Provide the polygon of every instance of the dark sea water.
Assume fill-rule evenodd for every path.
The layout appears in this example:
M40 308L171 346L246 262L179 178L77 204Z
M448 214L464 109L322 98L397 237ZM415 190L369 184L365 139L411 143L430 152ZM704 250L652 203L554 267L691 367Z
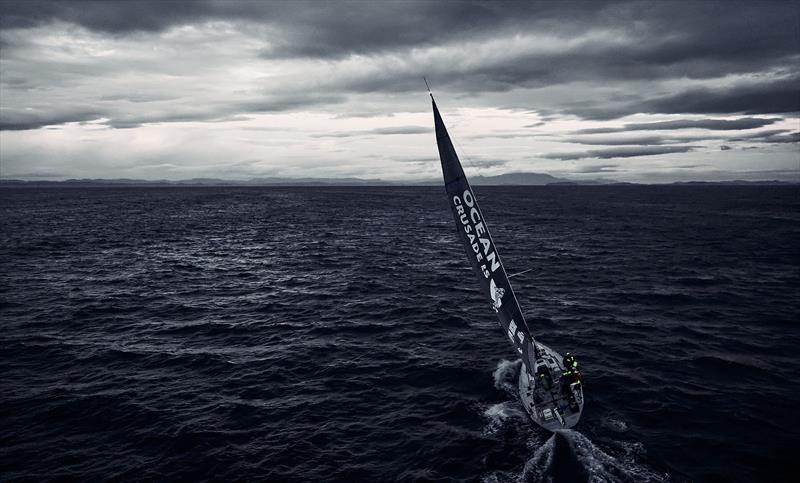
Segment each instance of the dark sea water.
M574 430L554 436L529 422L513 390L520 363L476 287L442 188L220 188L0 189L0 481L70 479L273 481L705 481L795 481L800 424L800 329L800 189L796 187L674 186L617 186L613 187L477 187L476 192L508 272L535 269L511 280L534 335L559 351L576 353L584 369L586 399L583 419Z

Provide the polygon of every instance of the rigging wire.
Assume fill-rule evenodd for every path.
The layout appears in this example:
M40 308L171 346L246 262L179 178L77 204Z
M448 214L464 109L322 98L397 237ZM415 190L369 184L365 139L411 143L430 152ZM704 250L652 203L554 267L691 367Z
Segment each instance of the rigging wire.
M509 278L510 278L527 273L533 270L534 270L534 268L530 268L532 269L529 269L522 271L509 275L506 276Z

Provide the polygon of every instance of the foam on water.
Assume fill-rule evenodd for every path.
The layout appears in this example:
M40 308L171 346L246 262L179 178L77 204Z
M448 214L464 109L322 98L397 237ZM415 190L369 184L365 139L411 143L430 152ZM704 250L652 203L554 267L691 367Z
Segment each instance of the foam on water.
M615 458L601 449L585 436L579 432L571 430L563 430L554 434L536 449L520 471L498 472L485 476L482 481L493 482L516 482L573 483L583 482L596 483L617 483L621 482L640 483L658 483L670 481L668 475L659 473L636 460L641 450L641 444L633 444L639 451L628 451L623 458Z
M487 419L484 435L491 436L500 434L507 425L516 425L521 433L528 434L526 445L534 451L519 471L497 472L484 476L483 481L490 482L522 481L527 482L567 483L580 482L603 483L626 482L655 483L669 481L668 475L659 473L637 460L646 453L642 442L612 441L617 457L611 455L601 449L582 433L572 430L563 430L553 434L542 443L537 434L542 432L525 414L516 395L516 379L521 368L521 360L510 361L504 359L499 361L493 373L495 388L507 392L512 399L491 405L482 413ZM609 417L602 423L617 433L629 429L624 421Z
M636 452L631 451L622 459L618 459L606 453L580 432L571 430L565 430L553 435L545 447L545 451L551 453L548 464L543 466L537 465L535 461L528 463L523 473L527 482L531 480L527 474L535 475L539 474L543 475L545 480L556 481L577 481L574 479L562 480L556 472L564 469L560 465L571 464L576 475L586 476L586 481L599 483L628 482L661 482L668 481L668 476L655 472L650 468L636 461ZM640 444L636 446L641 448Z
M502 390L511 391L512 393L516 393L517 382L522 363L521 359L510 361L503 359L498 363L493 375L495 388Z
M603 419L603 426L615 432L626 432L628 429L628 424L623 420L611 417Z
M498 433L507 423L514 424L524 424L528 422L526 415L521 408L518 401L506 401L490 405L483 414L487 420L487 424L483 432L486 436Z

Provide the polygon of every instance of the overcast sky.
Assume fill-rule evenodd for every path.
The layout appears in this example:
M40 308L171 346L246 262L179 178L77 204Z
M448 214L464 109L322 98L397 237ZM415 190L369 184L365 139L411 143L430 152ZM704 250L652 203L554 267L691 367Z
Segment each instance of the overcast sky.
M375 178L405 180L440 177L430 103L422 78L426 75L468 173L490 175L512 172L540 172L568 178L655 182L695 179L800 179L800 5L796 2L452 2L236 2L232 1L12 2L0 0L0 174L1 178L56 179L79 177L166 179L213 177L233 179L266 176Z

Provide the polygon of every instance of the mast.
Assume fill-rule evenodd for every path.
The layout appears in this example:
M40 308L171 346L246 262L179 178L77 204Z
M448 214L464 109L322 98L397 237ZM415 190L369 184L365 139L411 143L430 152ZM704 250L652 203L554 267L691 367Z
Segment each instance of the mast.
M491 304L498 318L498 322L522 358L523 363L530 374L534 373L536 355L535 342L527 325L501 260L473 191L467 179L432 94L431 95L437 143L442 167L444 183L454 217L458 233L483 294Z

